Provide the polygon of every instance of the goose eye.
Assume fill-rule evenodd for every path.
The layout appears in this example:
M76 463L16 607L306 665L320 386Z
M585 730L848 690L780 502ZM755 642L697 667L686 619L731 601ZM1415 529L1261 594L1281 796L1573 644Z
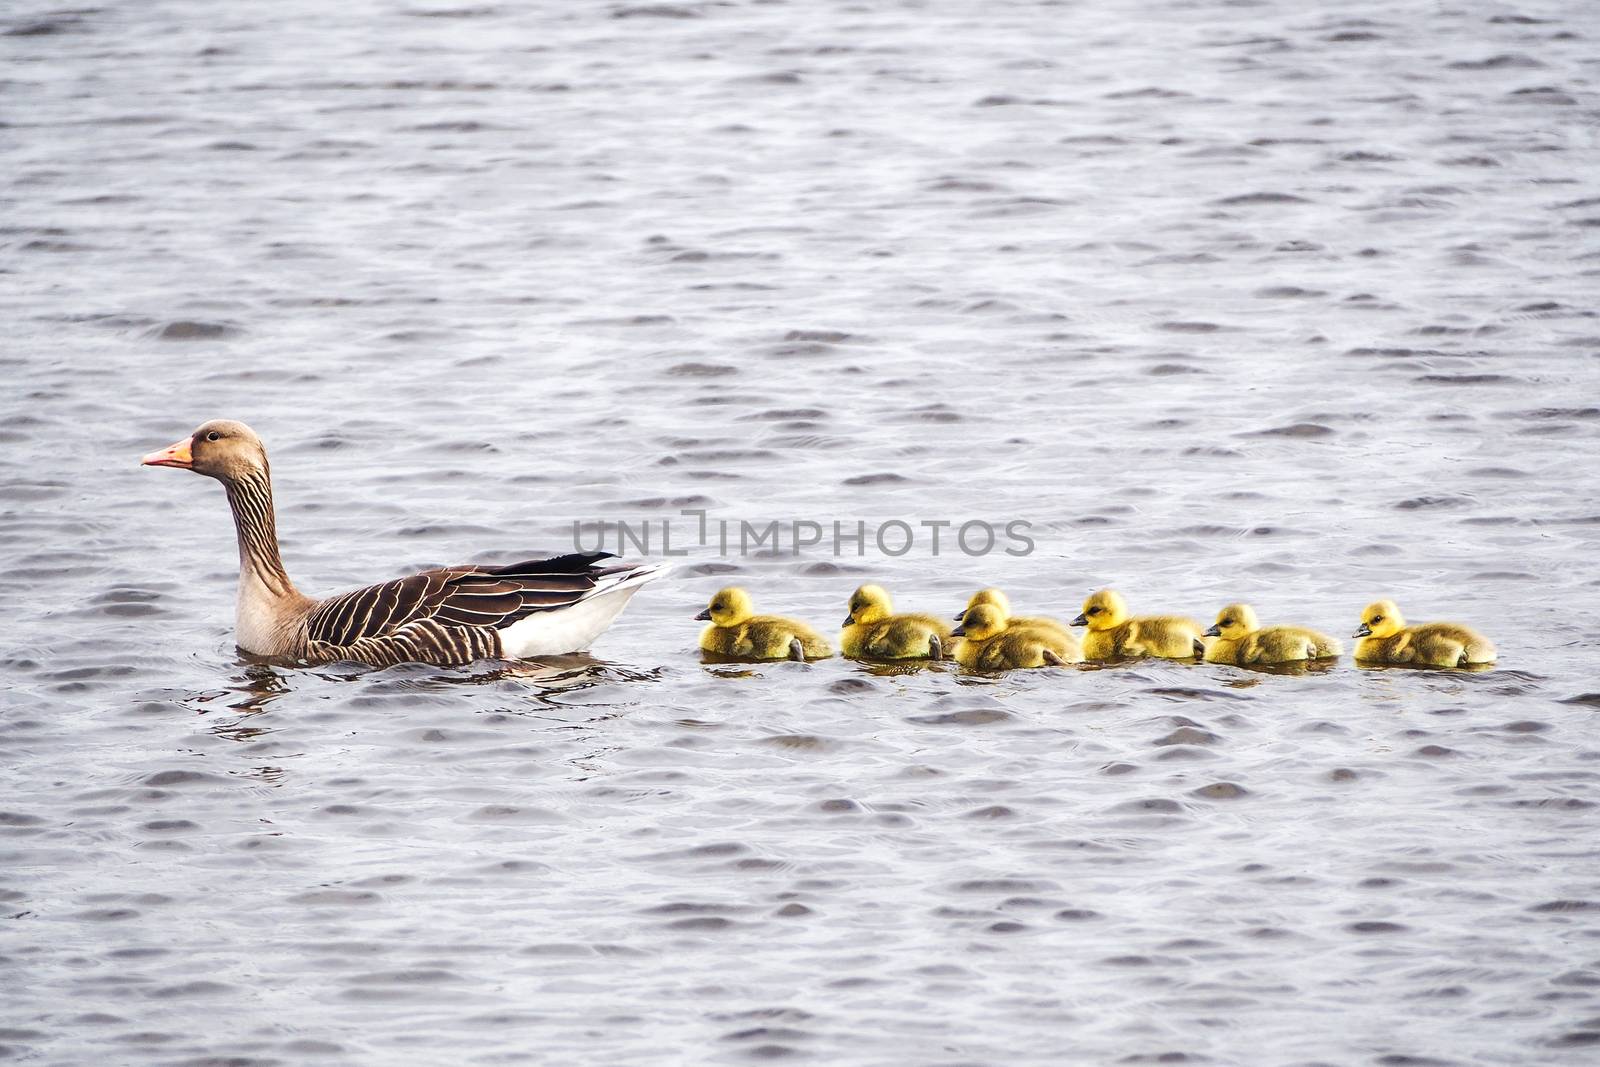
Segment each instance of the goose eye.
M1101 613L1103 609L1096 607L1089 610L1088 615L1097 615Z
M1220 625L1229 626L1233 625L1235 620L1231 618L1223 619Z
M1371 623L1377 623L1383 621L1383 616L1379 615L1380 616L1375 616L1371 619Z
M221 435L218 431L209 431L206 437L206 441L214 442L220 439Z

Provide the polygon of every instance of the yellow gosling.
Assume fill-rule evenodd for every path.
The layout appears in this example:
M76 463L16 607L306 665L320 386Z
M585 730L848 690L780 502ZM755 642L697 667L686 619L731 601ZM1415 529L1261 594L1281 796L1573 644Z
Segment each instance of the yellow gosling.
M1177 616L1129 616L1126 602L1118 592L1107 589L1092 594L1084 603L1082 612L1072 623L1088 627L1082 643L1084 655L1088 660L1102 660L1127 657L1153 657L1184 659L1204 655L1205 647L1201 624L1192 618Z
M783 617L754 615L752 602L748 593L740 587L726 587L712 597L707 608L694 617L698 620L709 620L710 624L702 631L699 644L702 650L730 657L758 660L787 659L801 661L832 656L832 650L827 641L805 623Z
M1027 626L1057 631L1076 645L1078 641L1077 637L1065 622L1049 617L1024 617L1012 615L1009 599L1004 592L996 588L985 588L973 594L963 612L956 615L955 620L964 620L966 611L981 605L988 605L998 608L1004 617L1006 626Z
M1262 628L1254 611L1248 604L1236 603L1223 608L1218 614L1215 624L1204 634L1217 639L1208 643L1204 656L1205 662L1241 665L1276 664L1337 657L1343 653L1342 643L1336 639L1307 628L1285 625Z
M1353 653L1358 662L1422 665L1444 667L1463 667L1494 663L1497 650L1487 638L1466 626L1448 622L1427 623L1408 627L1397 605L1391 600L1379 600L1363 610L1361 624L1354 634L1359 640Z
M846 657L886 660L909 659L942 659L950 643L951 627L941 619L927 614L894 614L890 595L879 585L869 584L858 588L849 600L849 610L840 639L842 652Z
M990 671L1063 665L1082 661L1083 655L1076 639L1053 628L1020 625L1014 621L1009 624L1003 610L993 604L982 603L968 609L952 636L961 637L953 656L961 666L971 669Z

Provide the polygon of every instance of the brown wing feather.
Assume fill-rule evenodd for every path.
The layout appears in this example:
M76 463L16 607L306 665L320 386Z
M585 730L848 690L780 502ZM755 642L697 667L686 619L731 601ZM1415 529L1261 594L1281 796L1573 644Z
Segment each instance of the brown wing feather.
M309 640L330 646L347 647L361 641L387 637L403 627L427 621L450 627L500 629L536 612L556 609L576 603L603 577L629 567L603 567L598 562L612 556L608 553L566 555L499 566L466 566L436 569L337 595L322 602L306 621Z

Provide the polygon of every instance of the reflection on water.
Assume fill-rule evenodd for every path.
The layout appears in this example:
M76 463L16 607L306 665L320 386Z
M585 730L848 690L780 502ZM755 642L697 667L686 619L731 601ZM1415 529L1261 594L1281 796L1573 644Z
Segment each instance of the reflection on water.
M1593 562L1600 550L1594 235L1599 217L1591 4L229 5L201 17L167 0L74 9L20 0L0 11L8 126L0 140L8 347L0 352L0 1059L75 1064L832 1063L1577 1063L1599 1041ZM284 553L297 582L327 592L437 564L505 560L571 548L572 523L673 523L678 576L643 593L590 657L453 670L242 661L230 642L236 561L221 491L177 471L139 470L137 457L211 416L243 417L263 433L273 459ZM975 676L946 663L706 663L690 616L731 581L832 636L849 591L869 579L934 606L997 584L1018 611L1071 617L1091 589L1115 586L1141 611L1210 617L1225 603L1349 634L1364 603L1394 596L1414 619L1460 618L1501 650L1491 672L1137 662ZM680 540L686 509L760 525L909 523L915 551L742 555ZM1027 521L1036 551L972 556L922 538L923 522Z
M1342 664L1339 659L1322 659L1272 664L1231 665L1231 670L1252 674L1262 674L1282 676L1301 676L1325 674L1341 669ZM1245 679L1237 679L1227 684L1244 687L1258 683Z

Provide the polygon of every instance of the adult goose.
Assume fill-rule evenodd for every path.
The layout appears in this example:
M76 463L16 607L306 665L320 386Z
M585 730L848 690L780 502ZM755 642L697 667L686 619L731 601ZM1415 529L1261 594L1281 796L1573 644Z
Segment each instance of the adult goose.
M482 658L522 658L584 650L614 621L640 586L661 575L664 565L607 564L610 553L570 554L500 566L461 566L436 569L318 600L299 593L284 569L278 546L268 460L261 440L248 426L236 421L215 419L166 449L143 456L143 465L177 467L215 478L223 484L235 521L240 561L235 640L243 651L257 655L319 663L348 660L381 667L409 661L456 666Z

